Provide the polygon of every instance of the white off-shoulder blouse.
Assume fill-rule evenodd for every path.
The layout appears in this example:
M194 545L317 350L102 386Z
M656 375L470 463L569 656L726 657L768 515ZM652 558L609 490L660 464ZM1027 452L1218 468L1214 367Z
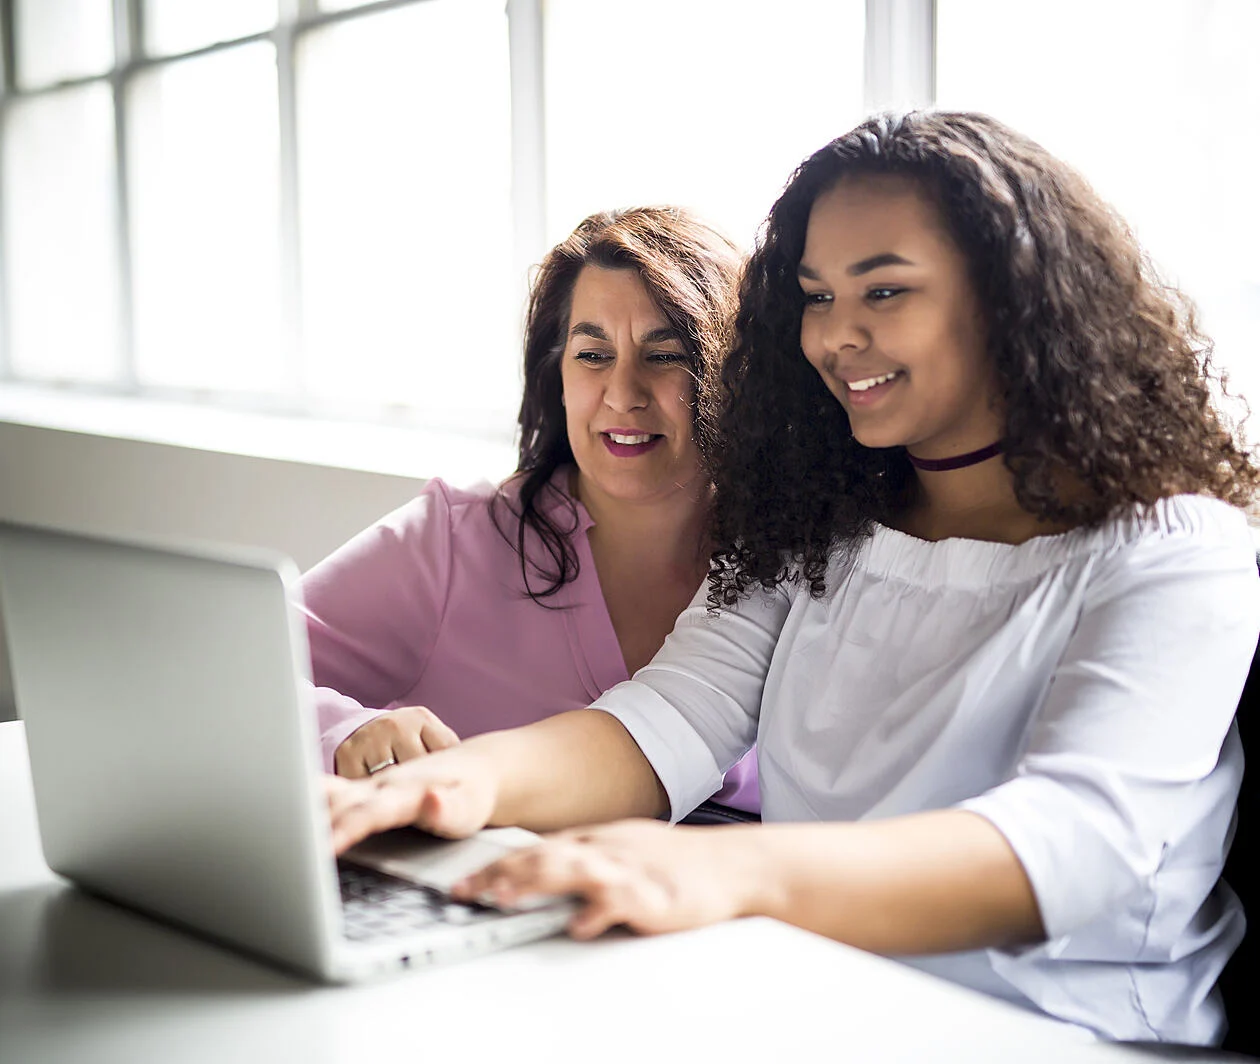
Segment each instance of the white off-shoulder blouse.
M1094 1030L1105 1037L1210 1042L1220 1038L1224 1021L1214 981L1243 933L1243 915L1233 892L1218 884L1242 771L1242 749L1232 720L1260 629L1260 589L1252 540L1241 512L1215 499L1183 495L1101 526L1011 545L953 539L929 543L880 526L847 564L834 560L823 598L792 585L758 593L714 617L705 608L702 589L652 663L594 703L623 722L658 773L677 819L719 787L723 773L757 742L765 821L868 820L954 806L983 815L1005 835L1031 879L1047 934L1045 943L1014 951L988 950L909 960L926 970Z

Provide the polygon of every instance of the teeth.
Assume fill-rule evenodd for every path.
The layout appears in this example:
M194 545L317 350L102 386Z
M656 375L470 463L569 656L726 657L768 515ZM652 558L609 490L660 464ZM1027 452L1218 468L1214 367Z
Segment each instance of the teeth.
M649 442L652 438L652 434L647 434L625 435L610 432L606 434L614 443L625 445L637 445Z
M850 390L862 392L883 383L893 380L898 374L897 370L887 374L849 383L848 386Z

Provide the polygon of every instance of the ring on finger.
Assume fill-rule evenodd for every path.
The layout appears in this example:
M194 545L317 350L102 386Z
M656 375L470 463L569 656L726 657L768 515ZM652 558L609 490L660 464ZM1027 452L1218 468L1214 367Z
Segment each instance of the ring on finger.
M367 773L371 775L386 768L398 764L397 759L391 755L385 759L367 767Z

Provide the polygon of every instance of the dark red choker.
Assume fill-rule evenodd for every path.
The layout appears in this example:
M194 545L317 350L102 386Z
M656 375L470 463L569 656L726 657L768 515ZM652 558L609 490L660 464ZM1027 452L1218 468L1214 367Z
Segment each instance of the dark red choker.
M907 451L907 455L911 463L917 470L933 472L950 471L974 465L987 460L1001 453L1003 449L1002 442L999 441L981 449L954 457L934 460L917 458Z

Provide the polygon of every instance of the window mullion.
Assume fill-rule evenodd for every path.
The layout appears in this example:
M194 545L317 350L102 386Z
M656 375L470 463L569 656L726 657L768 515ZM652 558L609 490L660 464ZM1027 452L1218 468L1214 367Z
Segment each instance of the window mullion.
M278 83L280 196L279 201L281 256L282 335L287 346L288 378L293 397L300 405L305 402L307 387L302 336L300 227L296 51L301 17L313 9L313 0L282 0L275 38Z
M138 391L135 350L130 197L129 181L127 93L131 74L143 57L142 0L113 0L115 51L115 61L110 75L114 120L118 270L116 274L119 334L116 340L119 362L118 385L126 392Z
M546 212L544 52L544 34L542 0L508 0L511 118L511 171L514 250L513 266L522 304L528 288L528 268L540 261L546 249Z
M3 178L5 162L5 121L8 103L15 84L14 64L16 51L14 40L13 0L0 0L0 43L3 49L0 59L0 66L3 79L0 83L0 219L4 218L5 182ZM11 379L10 346L10 320L6 266L6 250L4 236L4 226L0 222L0 380Z
M867 113L889 110L930 107L935 103L935 0L866 0L864 103Z

